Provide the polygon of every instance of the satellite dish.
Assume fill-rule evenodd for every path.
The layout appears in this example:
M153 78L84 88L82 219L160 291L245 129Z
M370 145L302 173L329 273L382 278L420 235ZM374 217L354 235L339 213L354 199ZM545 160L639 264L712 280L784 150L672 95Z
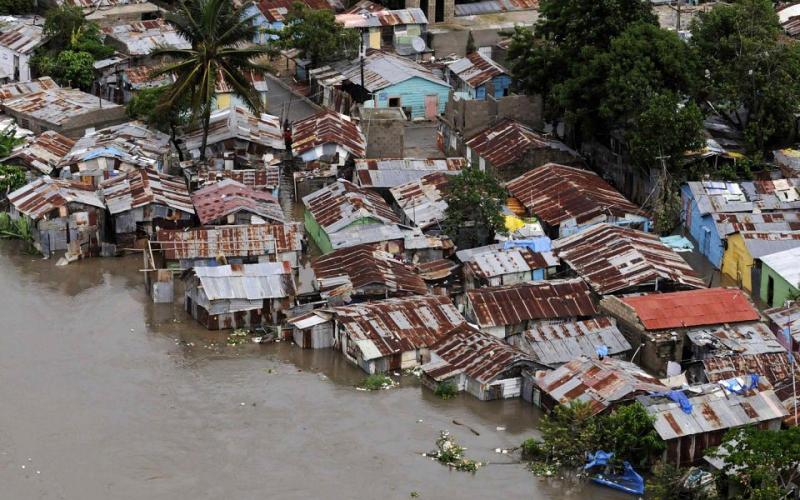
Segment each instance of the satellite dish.
M420 53L426 50L427 47L425 42L420 36L416 36L411 39L411 45L415 52Z

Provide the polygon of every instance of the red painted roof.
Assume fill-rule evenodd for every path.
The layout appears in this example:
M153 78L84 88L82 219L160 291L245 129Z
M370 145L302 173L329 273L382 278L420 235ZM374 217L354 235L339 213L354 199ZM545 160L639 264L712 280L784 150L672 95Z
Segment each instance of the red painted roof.
M657 330L749 321L759 320L759 314L741 290L730 288L709 288L688 291L627 297L620 299L633 309L646 329Z

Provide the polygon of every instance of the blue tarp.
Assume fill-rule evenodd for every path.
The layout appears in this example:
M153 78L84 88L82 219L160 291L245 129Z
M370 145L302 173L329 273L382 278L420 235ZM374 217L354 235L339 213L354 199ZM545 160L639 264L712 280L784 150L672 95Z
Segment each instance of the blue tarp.
M535 252L541 252L550 251L552 248L552 242L549 237L541 236L543 237L515 240L510 240L503 242L503 250L506 250L514 248L528 248Z
M754 388L758 387L759 375L755 374L751 374L743 378L745 382L743 385L738 378L735 378L724 380L717 382L724 388L730 392L738 394L742 394Z
M673 401L679 404L684 413L691 414L693 409L692 405L688 398L683 391L679 390L670 390L672 391L655 392L651 392L650 395L656 397L667 397Z
M609 474L602 472L595 474L591 477L592 481L605 486L634 495L643 495L645 488L644 479L633 468L626 460L623 464L623 474ZM599 450L594 453L589 453L589 460L583 470L589 470L596 467L606 467L611 459L613 458L615 454Z
M104 147L88 152L82 159L87 160L93 159L99 157L104 157L108 156L115 157L123 157L126 153L115 148L111 147Z
M597 345L599 346L595 346L595 350L598 357L604 357L608 356L609 350L608 346L604 345Z
M679 235L671 235L673 236L662 237L660 238L661 242L668 246L676 251L691 251L695 248L691 241L684 237Z

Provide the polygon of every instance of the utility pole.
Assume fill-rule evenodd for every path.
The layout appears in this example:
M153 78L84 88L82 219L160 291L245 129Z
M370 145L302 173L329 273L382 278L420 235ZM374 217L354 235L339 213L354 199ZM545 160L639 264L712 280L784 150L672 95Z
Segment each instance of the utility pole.
M676 24L676 31L680 33L681 27L681 7L684 1L685 0L676 0L677 9Z
M359 55L360 63L360 71L361 87L365 89L364 66L365 51L364 36L364 32L361 32L360 43ZM377 107L376 103L372 104Z

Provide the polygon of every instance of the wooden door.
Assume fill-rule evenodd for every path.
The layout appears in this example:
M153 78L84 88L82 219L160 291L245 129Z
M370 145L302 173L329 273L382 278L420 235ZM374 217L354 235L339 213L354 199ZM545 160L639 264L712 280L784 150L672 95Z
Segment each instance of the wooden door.
M424 100L425 108L425 115L426 119L431 120L435 120L438 115L438 94L432 95L426 95Z

